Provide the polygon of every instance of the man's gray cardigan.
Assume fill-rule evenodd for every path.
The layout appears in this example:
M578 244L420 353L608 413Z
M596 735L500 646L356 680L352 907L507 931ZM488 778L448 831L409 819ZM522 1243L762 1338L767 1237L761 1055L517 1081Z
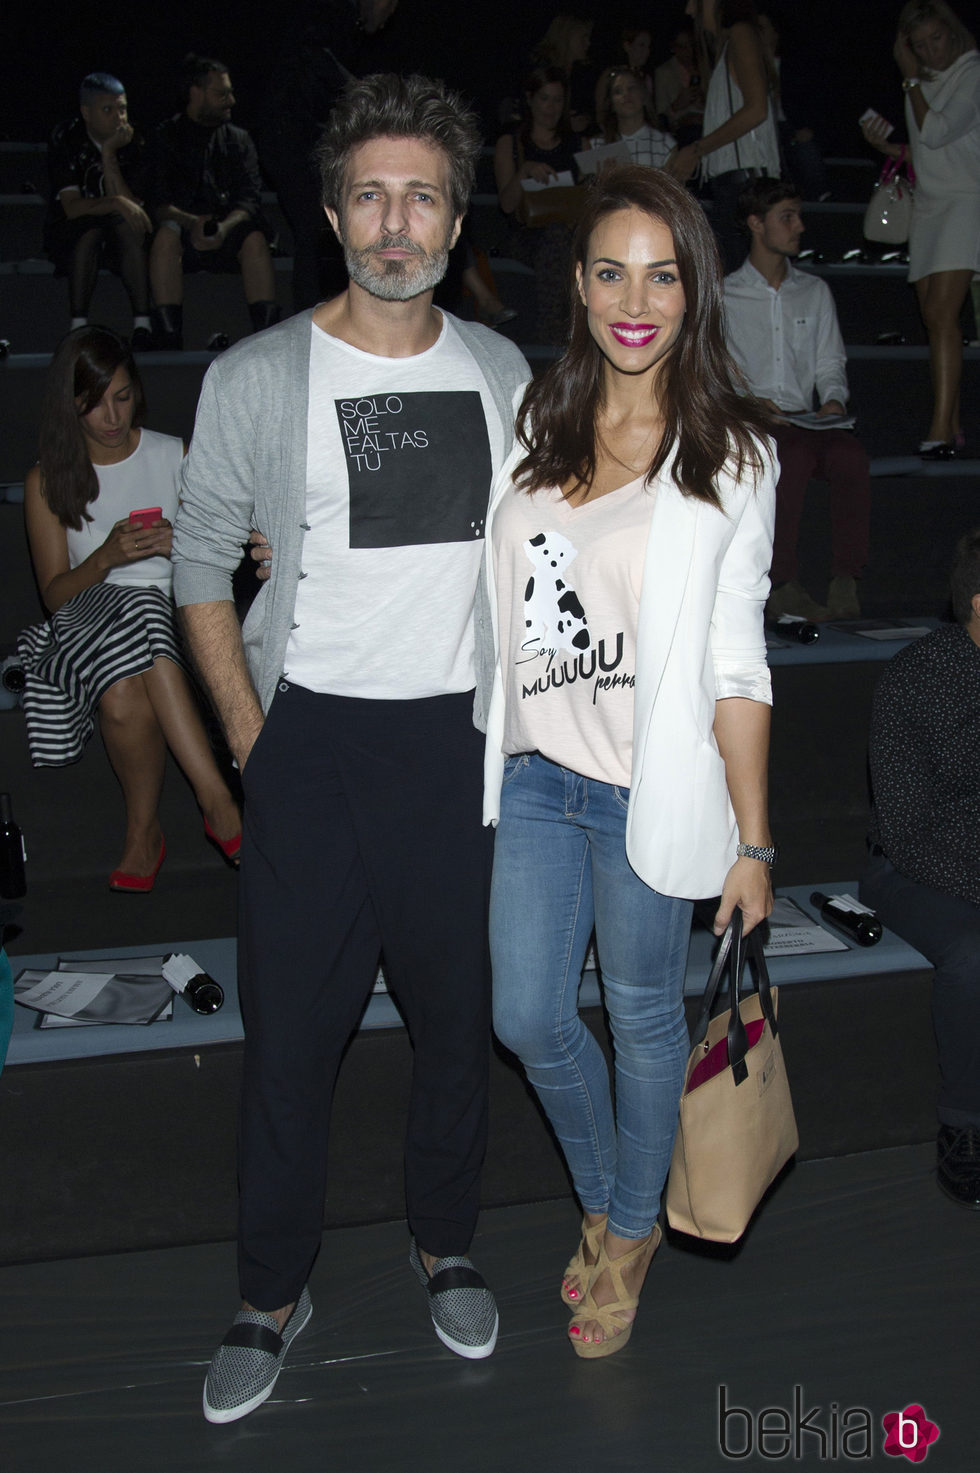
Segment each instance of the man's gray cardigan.
M177 606L231 600L231 577L242 558L242 545L253 528L260 528L273 547L272 576L255 598L242 630L249 670L264 711L268 709L283 668L301 565L305 512L308 400L311 311L307 311L237 345L212 363L203 382L192 443L183 467L181 501L173 538L174 594ZM484 374L501 422L504 458L513 446L513 420L518 391L531 375L525 360L513 343L486 327L449 318ZM483 730L492 676L492 645L485 589L482 579L476 607L477 693L473 718Z

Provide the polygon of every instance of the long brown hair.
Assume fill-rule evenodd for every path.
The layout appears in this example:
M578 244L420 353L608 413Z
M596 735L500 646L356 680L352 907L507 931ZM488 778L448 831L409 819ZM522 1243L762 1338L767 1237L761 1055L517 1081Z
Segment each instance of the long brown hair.
M630 76L639 83L642 93L644 122L650 125L654 122L643 73L627 66L614 66L608 68L601 74L596 90L598 100L597 107L597 121L606 143L612 143L620 137L619 123L613 107L612 92L615 81L622 76Z
M763 470L763 453L756 438L772 428L768 415L755 400L741 397L734 386L739 374L724 344L722 325L722 273L716 244L703 210L682 186L661 170L625 164L604 172L592 187L573 242L573 260L586 271L591 236L603 219L622 210L637 209L661 221L671 230L679 277L685 293L686 313L678 337L662 364L656 387L665 429L645 477L652 481L677 448L671 476L682 493L719 506L716 478L726 463L737 477ZM597 418L603 404L603 353L589 331L587 312L573 281L571 340L561 358L527 388L517 419L517 438L528 453L516 469L514 479L527 491L569 485L568 495L591 484L596 468Z
M533 146L532 132L533 120L530 104L531 99L548 84L557 83L563 88L564 100L562 114L556 130L561 144L571 142L574 137L569 119L569 94L567 76L558 66L542 65L534 68L522 79L520 91L520 121L516 136L518 145L523 149Z
M107 327L86 326L70 331L56 349L46 375L41 404L38 458L41 476L41 487L47 504L63 525L80 531L83 521L93 520L85 508L100 494L97 475L88 452L79 419L98 405L119 368L124 369L132 382L134 399L133 426L140 425L146 404L142 384L128 343Z

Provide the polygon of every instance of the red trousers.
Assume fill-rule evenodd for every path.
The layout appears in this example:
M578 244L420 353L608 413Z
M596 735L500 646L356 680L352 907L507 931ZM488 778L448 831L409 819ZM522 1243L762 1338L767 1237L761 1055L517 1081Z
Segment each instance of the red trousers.
M775 534L771 575L773 587L798 576L797 547L805 493L809 481L817 477L829 483L832 551L831 576L859 577L867 560L870 516L870 478L868 458L858 438L850 431L838 429L811 430L781 423L774 431L781 474L777 485Z

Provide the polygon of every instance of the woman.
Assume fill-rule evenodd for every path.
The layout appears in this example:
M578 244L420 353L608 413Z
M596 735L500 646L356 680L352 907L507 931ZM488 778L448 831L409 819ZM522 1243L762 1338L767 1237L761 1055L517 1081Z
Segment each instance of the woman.
M540 342L556 343L563 341L567 327L567 281L571 228L558 222L532 228L521 223L524 179L541 184L553 183L562 172L577 176L574 154L583 144L570 128L566 112L566 86L563 72L555 66L537 67L523 80L523 119L516 133L502 134L495 147L494 167L500 208L512 221L512 228L501 248L502 253L512 255L534 269L537 313L535 335Z
M592 96L595 88L595 72L588 62L593 24L591 20L567 13L561 13L554 16L536 49L533 58L538 66L558 68L566 87L572 129L579 134L586 134L591 125Z
M652 34L649 28L634 21L624 26L620 33L621 50L625 59L621 64L640 77L649 104L653 106L654 82L648 66L652 45ZM598 118L598 87L597 89L597 120Z
M574 1312L568 1335L580 1357L605 1356L627 1344L643 1279L661 1236L656 1218L671 1155L687 1051L683 988L693 898L721 894L714 930L722 931L737 904L749 929L771 909L766 779L770 692L762 622L774 516L774 471L761 409L736 394L721 328L721 283L717 251L700 205L662 171L621 165L599 178L576 233L571 342L564 356L528 388L517 419L519 443L495 484L487 535L487 576L498 658L488 726L485 819L498 822L491 904L495 1028L502 1041L519 1055L561 1142L584 1214L581 1242L564 1275L561 1296ZM577 1013L578 985L593 922L615 1050L615 1117L603 1054Z
M923 459L952 459L963 444L960 414L962 343L959 315L974 273L980 272L980 59L972 37L944 0L912 0L901 12L893 54L902 75L907 128L916 180L909 248L909 279L915 286L921 315L929 338L933 407L928 436L919 445ZM899 157L902 146L885 138L887 123L862 123L865 138L884 155Z
M78 760L92 731L96 710L108 757L123 790L127 823L121 860L108 881L112 890L148 894L166 855L158 811L168 745L187 776L203 814L206 835L232 864L238 862L241 817L216 765L186 674L173 621L170 556L172 519L177 509L180 465L184 448L179 439L140 428L145 404L142 386L128 345L107 328L89 326L70 333L58 347L49 369L42 403L39 462L25 477L25 512L30 550L42 600L52 616L48 623L22 632L18 643L27 676L24 704L33 764L64 765Z
M673 136L651 126L649 103L641 76L632 70L610 68L604 75L597 90L599 124L603 131L600 142L626 142L631 163L663 168L676 145Z
M710 75L706 94L702 137L678 151L669 167L674 177L685 182L700 165L702 179L710 185L713 227L718 238L725 272L738 268L747 253L747 244L736 222L737 197L748 177L760 174L778 178L781 173L777 135L771 92L775 79L761 41L753 0L687 0L686 13L693 18L703 74Z
M695 50L694 26L689 17L679 26L670 44L671 57L654 70L654 102L656 113L663 124L677 139L681 147L693 142L702 135L705 98Z

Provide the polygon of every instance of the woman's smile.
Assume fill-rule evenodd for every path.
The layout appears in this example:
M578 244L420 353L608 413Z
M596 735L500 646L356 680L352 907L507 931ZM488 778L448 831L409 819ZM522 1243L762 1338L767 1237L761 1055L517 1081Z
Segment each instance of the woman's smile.
M651 324L633 324L624 322L610 324L610 331L617 341L628 347L644 347L653 340L660 330L658 326Z

